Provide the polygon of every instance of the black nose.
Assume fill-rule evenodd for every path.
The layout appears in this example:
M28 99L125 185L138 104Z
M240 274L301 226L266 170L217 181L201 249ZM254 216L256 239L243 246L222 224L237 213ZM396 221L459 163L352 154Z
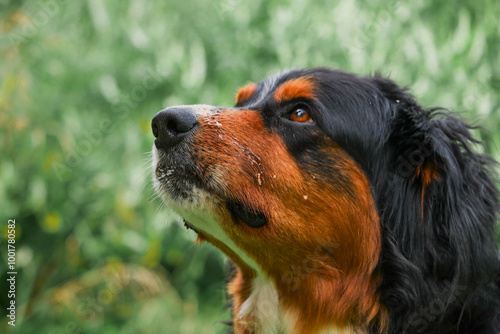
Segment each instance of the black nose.
M152 121L152 132L157 139L155 141L155 146L159 149L167 149L181 142L185 136L195 129L198 123L195 113L190 109L182 107L171 107L158 112L154 117Z

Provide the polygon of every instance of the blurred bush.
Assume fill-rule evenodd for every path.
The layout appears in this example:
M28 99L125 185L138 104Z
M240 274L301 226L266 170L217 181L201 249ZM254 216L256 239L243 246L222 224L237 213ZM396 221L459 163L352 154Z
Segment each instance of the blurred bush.
M498 22L500 3L494 0L452 2L414 1L410 3L374 1L369 4L350 0L329 2L244 0L186 1L94 0L71 2L60 0L25 1L0 0L0 210L3 222L15 217L17 224L18 315L16 328L8 327L3 306L0 327L16 333L222 333L225 327L217 321L229 319L224 309L223 256L210 245L193 246L194 235L186 231L153 194L150 182L150 118L167 105L203 103L230 106L237 87L284 69L327 65L362 74L382 73L411 88L425 106L441 106L462 112L465 117L486 129L478 134L486 143L486 150L499 160L500 132L499 79L500 32ZM6 257L0 258L1 285L6 283ZM6 228L2 228L1 248L6 249ZM8 302L6 294L0 296L1 305Z

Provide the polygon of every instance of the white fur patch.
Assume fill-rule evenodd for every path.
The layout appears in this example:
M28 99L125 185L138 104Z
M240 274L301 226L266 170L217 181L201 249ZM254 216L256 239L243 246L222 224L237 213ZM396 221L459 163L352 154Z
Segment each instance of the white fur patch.
M319 334L368 334L357 331L353 330L352 328L347 328L341 329L337 327L331 327L329 328L324 330L318 333Z
M291 333L296 323L297 317L291 312L285 310L280 304L278 294L274 284L270 279L266 278L262 275L260 275L254 279L251 294L241 306L238 317L242 323L250 325L256 334L286 334ZM318 332L310 334L364 334L360 332L357 332L351 328L341 328L332 326Z
M284 311L281 309L277 292L275 287L272 281L260 275L254 279L251 295L248 298L242 305L238 316L240 319L250 321L254 327L255 333L278 334L288 333L289 327L285 320Z

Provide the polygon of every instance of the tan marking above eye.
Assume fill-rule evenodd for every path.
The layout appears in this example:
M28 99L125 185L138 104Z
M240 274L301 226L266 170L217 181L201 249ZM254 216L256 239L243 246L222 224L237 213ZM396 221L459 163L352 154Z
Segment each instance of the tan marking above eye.
M285 102L291 100L299 98L315 99L315 84L313 78L309 77L300 77L293 79L289 80L279 86L276 90L274 94L274 99L279 103Z
M242 87L237 91L235 101L235 105L241 104L249 100L256 91L258 87L255 83L249 82L251 83L249 83Z

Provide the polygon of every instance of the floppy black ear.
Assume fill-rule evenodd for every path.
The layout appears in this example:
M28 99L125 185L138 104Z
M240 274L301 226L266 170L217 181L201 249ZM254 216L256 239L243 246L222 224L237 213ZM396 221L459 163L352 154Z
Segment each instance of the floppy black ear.
M399 176L400 181L421 191L421 195L426 197L424 191L434 183L434 197L430 195L425 200L431 207L437 199L455 202L464 198L463 196L479 197L482 205L476 207L476 211L481 211L490 215L489 221L493 221L492 227L499 207L498 200L498 190L495 184L494 168L495 162L486 155L475 152L474 146L483 144L472 136L471 130L476 128L467 124L462 120L443 108L425 109L419 105L413 97L390 80L378 78L376 82L384 93L386 97L392 101L394 109L388 142L390 157L389 171ZM438 190L445 190L451 193L442 193ZM451 198L460 194L462 198ZM420 211L428 211L423 206ZM412 189L406 189L410 194ZM478 227L483 224L478 221ZM423 197L421 204L425 204Z
M422 182L425 184L429 183L432 179L437 177L437 151L432 138L435 134L432 128L431 120L433 111L426 111L417 103L412 95L408 94L406 88L398 86L391 80L376 76L372 80L392 106L392 120L389 132L389 138L390 160L392 168L390 172L395 173L404 178L415 178L420 177Z
M495 228L499 207L499 195L493 175L492 160L486 156L475 152L473 146L479 142L473 138L468 125L450 113L439 108L427 110L421 107L410 94L388 79L374 78L375 83L386 98L390 101L392 117L386 148L388 155L385 175L379 175L383 180L376 189L384 240L381 267L384 278L381 288L383 301L394 311L428 306L432 302L437 300L450 308L463 306L463 302L477 303L478 294L487 295L485 287L491 285L500 268L498 248L495 238ZM498 287L494 297L498 299ZM398 314L396 318L408 318ZM474 305L476 310L484 307Z
M444 173L450 177L456 177L450 181L459 181L461 177L461 168L473 167L478 168L478 171L488 169L493 162L489 158L483 155L474 153L472 147L476 144L481 144L478 140L474 139L470 131L473 127L469 126L451 113L442 108L425 109L418 104L412 95L408 94L406 88L398 86L391 80L376 76L373 81L392 104L392 120L388 139L391 167L390 172L394 173L405 179L413 179L425 187L435 180L440 179L440 173Z

